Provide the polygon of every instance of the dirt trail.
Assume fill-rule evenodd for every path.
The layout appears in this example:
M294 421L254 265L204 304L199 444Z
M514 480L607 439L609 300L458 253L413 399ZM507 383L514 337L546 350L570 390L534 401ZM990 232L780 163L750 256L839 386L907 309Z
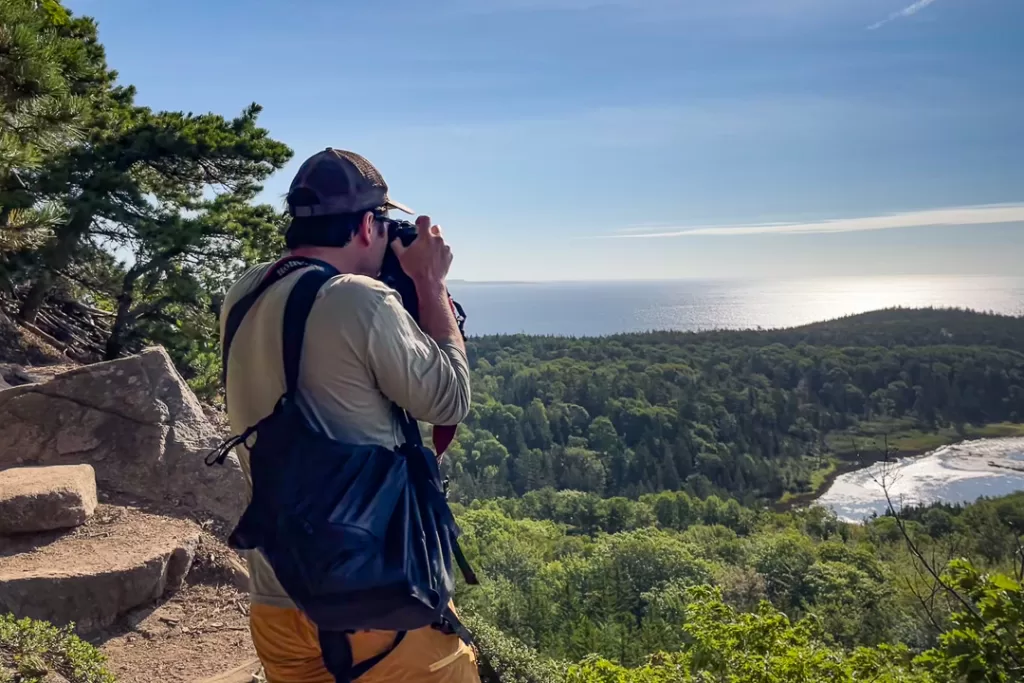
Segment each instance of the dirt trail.
M89 639L108 657L109 669L119 683L202 683L255 661L256 656L248 628L249 600L247 590L248 577L242 559L221 540L227 530L205 525L192 567L181 590L156 603L126 615L113 627ZM239 671L222 683L249 683L254 680L250 674Z
M208 529L202 533L193 564L182 589L153 604L127 614L112 627L89 638L108 658L108 667L119 683L203 683L215 677L219 683L251 683L256 659L248 628L249 601L246 586L248 578L241 558L213 534L224 531ZM221 679L217 677L238 668L230 678Z
M255 654L248 630L248 595L231 586L190 585L186 587L162 604L128 615L119 629L105 636L99 647L108 658L109 669L119 683L196 683L254 660ZM238 682L253 680L239 672Z

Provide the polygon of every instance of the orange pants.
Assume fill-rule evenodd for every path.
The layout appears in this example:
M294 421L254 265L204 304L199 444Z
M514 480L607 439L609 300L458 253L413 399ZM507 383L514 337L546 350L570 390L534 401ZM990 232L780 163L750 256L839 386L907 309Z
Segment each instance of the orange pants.
M335 678L325 669L321 656L317 627L299 610L276 607L253 603L250 612L250 626L253 642L264 669L268 683L335 683ZM448 635L429 627L409 632L396 649L358 679L359 683L380 683L406 681L413 683L480 683L475 656L471 648L454 635ZM350 635L353 663L357 664L386 650L394 641L395 631L366 631Z

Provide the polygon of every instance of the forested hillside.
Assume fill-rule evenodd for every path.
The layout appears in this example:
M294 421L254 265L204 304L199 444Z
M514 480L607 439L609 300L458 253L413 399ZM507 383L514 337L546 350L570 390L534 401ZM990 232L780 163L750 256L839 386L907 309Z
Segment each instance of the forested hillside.
M906 512L903 521L887 515L862 526L843 523L821 508L783 514L754 511L713 499L702 501L681 493L657 493L635 502L606 503L590 494L541 492L521 498L476 502L458 515L468 538L467 551L485 576L481 586L467 590L460 605L500 631L486 630L489 649L521 665L508 665L525 680L550 680L572 666L569 681L1016 681L1024 671L1024 590L1021 586L1024 493L963 508L938 505ZM941 582L928 572L955 558L969 558L971 563L953 563Z
M896 445L906 433L946 431L948 438L968 435L974 426L1019 421L1024 411L1024 319L941 310L891 310L791 330L699 333L656 333L593 339L515 336L475 338L469 344L474 377L474 409L449 457L459 499L512 495L550 487L629 497L682 487L694 494L725 493L744 500L777 499L786 493L806 491L836 466L830 457L839 445L846 454L862 435L890 432ZM867 440L859 439L864 458L876 454Z

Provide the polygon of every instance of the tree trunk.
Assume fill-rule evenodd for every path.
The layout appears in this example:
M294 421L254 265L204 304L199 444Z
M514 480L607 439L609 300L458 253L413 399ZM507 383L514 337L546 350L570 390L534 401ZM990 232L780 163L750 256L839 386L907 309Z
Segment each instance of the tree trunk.
M41 307L47 295L50 291L53 283L53 275L49 268L45 268L39 275L33 283L26 297L23 302L18 316L24 321L30 323L34 323Z
M132 269L128 271L123 280L122 291L118 297L116 316L109 335L105 345L104 360L114 360L119 358L124 348L126 334L130 329L135 318L131 309L133 301L132 292L137 275Z
M117 316L111 330L105 345L104 356L104 360L114 360L120 357L125 345L125 337L131 326L133 316L130 309L131 305L130 297L124 297L128 300L125 302L119 300Z
M133 331L137 322L151 315L156 311L174 300L167 297L152 300L133 309L136 285L139 285L141 299L145 300L146 296L150 295L171 258L181 252L174 250L154 258L150 262L137 263L127 271L122 280L121 291L117 298L118 305L113 325L106 344L105 360L113 360L119 357L125 347L128 335Z

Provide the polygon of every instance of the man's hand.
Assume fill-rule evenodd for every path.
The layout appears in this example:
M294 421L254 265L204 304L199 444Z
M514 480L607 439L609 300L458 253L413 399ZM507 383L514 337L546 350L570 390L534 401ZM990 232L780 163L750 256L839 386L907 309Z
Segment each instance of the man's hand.
M419 307L420 328L439 343L452 342L465 353L465 347L444 282L452 262L451 248L445 244L440 227L432 224L429 216L421 216L416 219L417 237L408 248L395 239L392 246L404 271L415 285Z
M417 237L408 248L402 245L400 239L391 243L403 270L416 285L418 292L424 289L441 287L448 273L452 260L451 248L445 243L439 226L432 224L429 216L419 216L416 221Z

